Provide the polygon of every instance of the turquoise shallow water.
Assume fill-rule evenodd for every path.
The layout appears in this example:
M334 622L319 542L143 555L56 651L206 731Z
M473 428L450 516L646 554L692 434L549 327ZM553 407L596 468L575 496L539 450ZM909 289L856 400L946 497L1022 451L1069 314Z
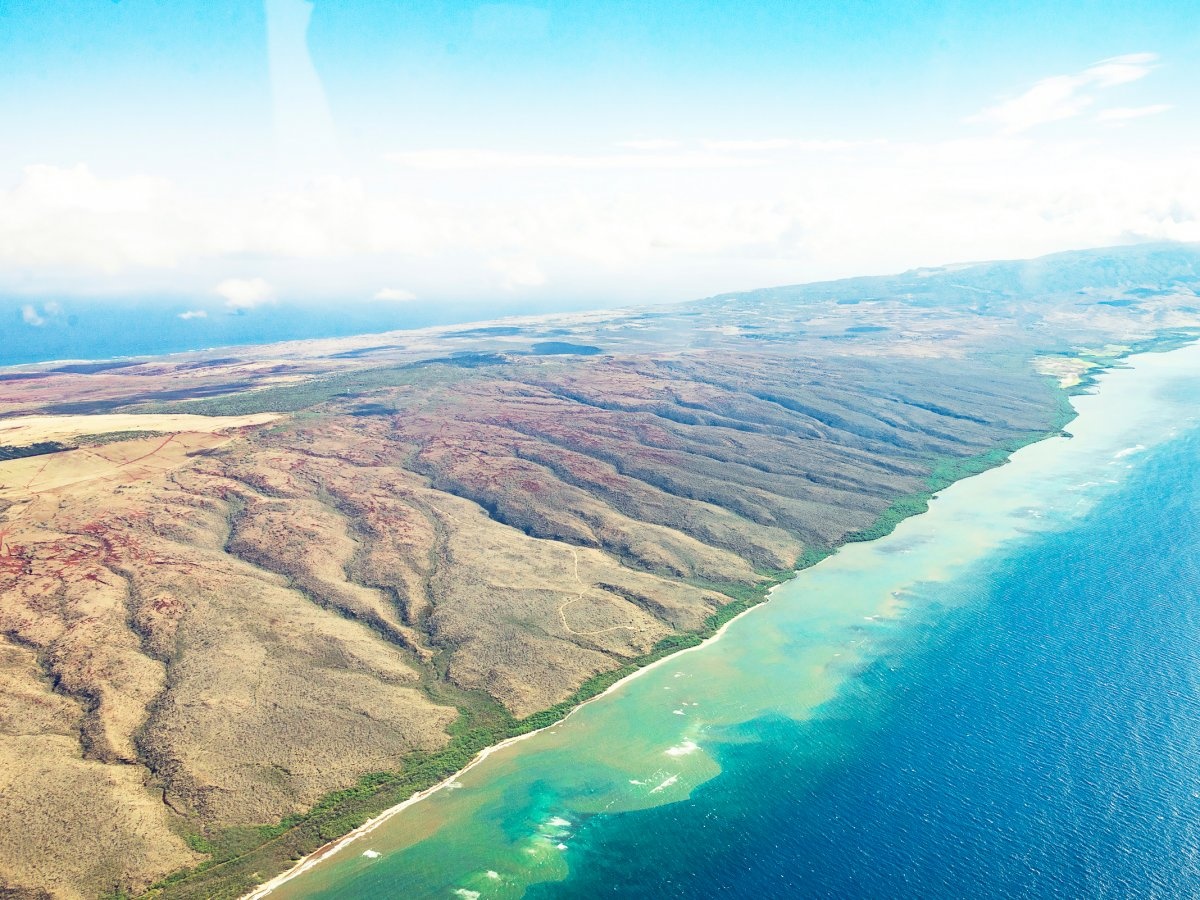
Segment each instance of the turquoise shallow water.
M1200 495L1195 476L1200 470L1200 351L1189 349L1137 359L1134 368L1106 375L1098 396L1080 398L1074 438L1049 440L1019 453L1011 464L943 491L928 514L905 522L889 539L847 548L779 590L772 602L735 621L719 641L667 661L543 733L503 749L444 790L396 815L273 893L285 897L885 896L889 897L1200 896Z

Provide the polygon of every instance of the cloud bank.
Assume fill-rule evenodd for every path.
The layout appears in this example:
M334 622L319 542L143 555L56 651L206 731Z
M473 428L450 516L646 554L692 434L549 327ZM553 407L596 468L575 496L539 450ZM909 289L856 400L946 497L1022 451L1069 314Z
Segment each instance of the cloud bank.
M682 299L728 289L986 257L1030 255L1081 246L1151 239L1200 240L1200 157L1184 142L1119 143L1171 109L1154 97L1126 95L1159 65L1154 54L1138 53L1102 60L1073 74L1052 76L970 118L973 127L939 140L738 133L701 139L659 137L609 141L594 150L519 152L486 147L397 151L359 177L324 175L302 183L219 193L149 176L107 176L86 166L30 165L0 197L0 288L29 292L173 292L220 296L230 312L245 312L281 297L395 302L526 297L590 298L600 302ZM31 319L48 318L35 307Z
M397 302L402 303L416 301L417 295L410 291L404 289L394 288L385 288L376 292L372 297L373 300L384 302Z
M242 279L238 278L228 278L215 287L214 292L225 299L225 306L232 310L248 310L264 304L274 302L276 295L274 287L263 278Z

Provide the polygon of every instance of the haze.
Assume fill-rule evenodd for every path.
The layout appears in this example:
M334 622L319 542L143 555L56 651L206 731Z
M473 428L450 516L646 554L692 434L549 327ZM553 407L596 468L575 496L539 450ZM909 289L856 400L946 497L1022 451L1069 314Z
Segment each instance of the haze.
M0 294L35 303L20 324L35 328L48 318L42 303L80 297L172 297L197 318L297 300L507 309L599 306L692 298L729 290L981 258L1015 257L1096 245L1200 238L1200 178L1195 99L1200 53L1196 21L1183 4L1010 3L989 13L939 1L910 8L858 3L829 8L782 2L675 4L582 3L401 5L383 2L109 2L54 4L21 0L0 4L0 110L9 126L0 149Z

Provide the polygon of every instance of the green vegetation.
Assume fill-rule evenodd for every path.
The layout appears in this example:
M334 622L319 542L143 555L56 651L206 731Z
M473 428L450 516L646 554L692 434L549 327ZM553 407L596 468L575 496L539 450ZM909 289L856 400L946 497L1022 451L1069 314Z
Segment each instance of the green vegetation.
M74 449L74 447L51 441L46 441L24 446L0 446L0 461L5 461L59 452L66 450Z
M667 656L700 644L733 618L764 600L770 588L792 576L793 572L763 572L757 584L697 584L730 599L711 614L697 632L673 634L659 641L649 653L587 680L572 696L549 708L518 720L489 696L459 689L437 675L438 660L421 683L433 699L459 708L460 716L449 729L449 745L436 752L411 752L396 770L363 775L353 786L326 795L306 813L290 816L274 825L228 828L209 834L187 836L188 846L211 857L196 868L176 873L150 889L149 897L236 897L288 867L294 861L349 832L385 810L449 778L469 764L485 747L556 724L576 707L602 693L618 681ZM437 365L428 367L379 369L154 409L219 414L301 410L340 396L359 395L372 388L469 377L460 369ZM1020 447L1053 434L1075 416L1067 391L1058 391L1054 431L1032 433L977 456L935 460L922 490L893 502L869 528L846 537L850 541L872 540L890 533L903 518L925 511L933 495L956 481L1001 465ZM825 548L808 548L795 563L798 570L815 564L833 552Z
M184 840L189 848L199 853L210 854L215 853L215 847L208 839L203 836L198 834L191 833L184 836Z
M367 774L351 787L327 795L305 814L291 816L272 826L228 828L188 844L194 848L211 847L211 859L192 869L174 874L153 887L146 896L169 898L235 898L288 867L291 863L351 831L387 809L455 775L488 746L555 724L580 704L594 698L620 680L669 655L699 645L730 620L764 600L770 589L795 574L791 571L761 572L762 579L755 585L707 584L698 585L731 598L707 618L697 632L674 634L659 641L650 653L587 680L571 697L549 708L517 720L490 697L460 690L430 673L422 685L439 701L455 705L462 715L449 729L450 743L438 752L412 752L395 771ZM461 378L463 373L439 366L420 369L382 369L188 404L171 404L169 410L226 414L303 409L332 398L377 387L412 383L412 378ZM889 534L903 518L925 511L932 496L955 481L1003 464L1016 449L1055 433L1075 415L1066 392L1059 391L1055 430L1031 434L974 457L935 460L923 490L894 502L869 529L847 536L848 541L866 541ZM796 562L796 569L811 567L836 550L826 548L808 548Z
M340 397L352 398L375 389L391 387L425 385L457 381L466 375L463 367L435 364L380 368L335 375L254 390L245 390L205 399L141 404L124 409L128 412L166 414L191 414L215 416L235 416L271 412L297 412Z
M491 697L480 692L465 691L428 672L422 683L435 701L455 704L461 715L448 729L451 741L442 751L410 753L399 770L366 774L353 786L327 795L305 814L291 816L274 825L229 828L207 835L187 834L185 840L190 848L212 857L195 868L177 872L152 887L146 896L168 898L235 898L288 867L291 863L364 824L370 818L458 773L488 746L553 725L585 701L594 698L625 677L679 651L699 645L735 617L764 601L772 588L794 576L794 570L760 571L761 580L755 585L703 585L730 598L707 618L699 631L669 635L657 643L651 652L590 678L569 698L551 707L518 720ZM813 566L835 551L808 547L796 562L795 571Z
M909 517L927 511L930 501L937 493L959 480L976 475L1006 463L1013 453L1025 446L1056 435L1063 434L1062 430L1077 414L1069 399L1076 391L1056 389L1055 397L1057 405L1053 429L1043 432L1032 432L1023 438L1005 442L993 449L972 457L945 457L934 461L924 489L896 500L866 529L847 535L846 542L871 541L890 534L900 522Z
M812 567L835 553L837 549L832 549L812 547L807 547L796 561L795 566L795 571L800 571Z
M1066 391L1071 396L1088 393L1097 384L1098 376L1111 369L1120 365L1127 357L1148 352L1168 352L1190 344L1200 338L1200 328L1184 328L1161 333L1152 337L1109 351L1083 351L1077 355L1088 357L1095 365L1082 375L1079 382Z
M1006 463L1013 452L1031 443L1059 433L1055 431L1031 434L1026 440L1012 441L1000 447L972 457L938 459L934 464L924 489L896 500L866 529L847 535L847 542L861 542L874 540L888 535L906 518L923 513L928 510L929 502L940 491L961 479L978 474Z
M398 771L365 774L354 786L327 795L305 814L291 816L272 826L227 828L210 835L189 835L184 838L192 849L213 856L193 869L173 874L151 888L146 896L180 898L235 898L307 854L357 828L372 817L459 772L484 749L502 741L553 725L582 703L597 696L623 678L682 649L697 646L735 616L763 601L771 588L794 575L791 571L768 573L758 585L720 589L732 599L708 617L701 631L667 636L651 652L589 679L569 698L545 710L517 720L492 699L456 697L462 717L450 727L451 742L439 752L412 752ZM811 565L828 555L828 551L811 551L802 558L803 565Z
M165 437L167 433L151 430L126 430L112 432L80 435L75 438L77 446L97 447L128 440L156 437Z
M1185 327L1176 330L1158 333L1154 336L1138 342L1134 342L1125 355L1133 355L1148 352L1168 352L1188 345L1200 338L1200 328L1194 327Z

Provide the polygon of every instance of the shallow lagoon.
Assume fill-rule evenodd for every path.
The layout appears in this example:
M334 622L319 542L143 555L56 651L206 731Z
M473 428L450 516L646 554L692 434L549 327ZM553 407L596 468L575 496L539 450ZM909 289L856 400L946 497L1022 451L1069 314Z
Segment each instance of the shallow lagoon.
M733 622L719 640L662 662L546 731L496 752L452 785L409 807L272 893L276 897L574 896L847 895L904 896L1145 895L1200 891L1195 868L1200 748L1179 723L1200 709L1195 630L1200 604L1187 562L1200 547L1193 482L1200 467L1200 349L1142 356L1103 377L1098 394L1078 398L1072 439L1054 438L1020 451L1009 465L956 484L886 539L849 547L776 590L773 600Z

